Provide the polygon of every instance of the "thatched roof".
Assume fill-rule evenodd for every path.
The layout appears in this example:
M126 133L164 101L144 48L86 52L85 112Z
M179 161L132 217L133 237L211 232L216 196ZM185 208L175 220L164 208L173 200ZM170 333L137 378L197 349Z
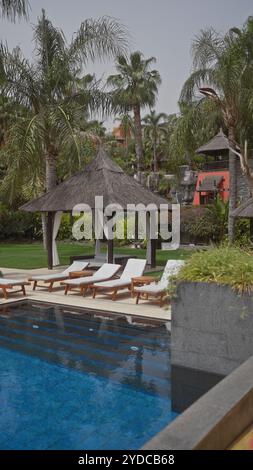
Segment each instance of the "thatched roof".
M213 155L223 155L228 153L229 148L229 144L228 139L225 135L221 129L220 132L207 143L196 150L197 155L198 154Z
M208 176L204 178L202 182L200 182L199 189L198 187L197 192L214 192L219 191L219 186L223 180L223 175L219 176L220 175L214 175L216 176L211 175L213 176Z
M167 200L142 187L134 178L129 176L114 162L107 156L105 150L100 148L95 159L81 171L67 179L52 190L24 205L20 209L24 211L32 212L65 211L71 211L78 204L87 204L93 209L95 206L95 196L103 196L104 207L110 204L120 204L125 210L128 204L155 204L158 206L161 204L168 204Z
M253 198L249 198L247 201L242 203L239 207L234 210L232 214L234 217L243 218L253 218Z

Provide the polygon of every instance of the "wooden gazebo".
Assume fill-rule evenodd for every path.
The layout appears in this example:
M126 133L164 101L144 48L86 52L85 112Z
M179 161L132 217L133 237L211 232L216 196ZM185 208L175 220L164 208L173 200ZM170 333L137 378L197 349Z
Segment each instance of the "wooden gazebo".
M88 204L93 211L95 208L95 196L103 196L104 207L110 204L119 204L126 212L128 204L143 204L147 206L154 203L158 207L162 204L168 204L167 200L141 186L134 178L129 176L113 161L108 157L104 149L100 147L95 159L81 171L70 177L61 183L52 190L22 206L20 210L31 212L39 212L47 215L48 239L47 243L48 255L48 266L51 270L53 264L52 253L53 240L52 235L53 231L54 217L57 212L71 212L76 205L81 204ZM155 267L155 240L151 240L149 245L150 253L151 265ZM108 239L108 261L113 263L113 241Z
M198 154L202 154L212 156L227 156L229 152L229 143L228 139L225 135L221 129L218 134L215 136L208 142L202 146L197 149L196 152Z

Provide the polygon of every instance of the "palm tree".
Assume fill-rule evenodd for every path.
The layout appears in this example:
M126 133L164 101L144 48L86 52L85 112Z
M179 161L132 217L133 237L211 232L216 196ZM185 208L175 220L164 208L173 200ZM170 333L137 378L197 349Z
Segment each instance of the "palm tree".
M16 17L28 19L28 13L30 6L28 1L26 0L0 0L0 17L5 17L10 20L15 22L16 18Z
M93 76L88 75L82 76L84 68L89 60L117 57L126 51L127 44L125 28L120 25L112 19L105 17L96 20L90 19L83 22L68 46L65 37L62 31L56 28L46 16L44 9L34 31L34 38L36 49L36 60L33 64L24 58L19 48L14 49L11 53L6 47L2 46L0 51L1 57L1 79L0 83L1 93L26 109L26 117L17 120L11 128L7 137L4 149L4 156L10 164L3 186L7 187L6 182L10 182L12 187L30 174L36 186L42 180L45 167L45 190L51 190L57 183L57 164L63 153L70 155L81 163L78 137L80 130L80 124L94 111L100 110L107 111L109 103L107 95L101 92ZM53 215L48 213L47 236L48 245L51 249L51 243ZM50 248L48 260L48 265L52 268L52 252Z
M125 141L124 143L125 149L125 155L127 156L129 144L129 140L131 137L133 133L134 129L134 125L133 120L129 113L124 113L118 117L114 118L116 119L114 120L119 122L119 126L123 133Z
M23 56L18 47L11 52L2 46L1 52L4 76L1 85L1 91L3 95L9 97L18 104L22 104L27 110L26 118L17 121L10 131L8 143L11 147L15 147L15 159L19 168L26 167L25 162L34 160L42 156L45 163L45 184L46 190L52 189L57 183L57 160L63 150L71 152L74 158L80 159L77 135L80 124L90 113L99 109L108 107L106 95L99 90L99 83L90 75L80 77L80 72L90 58L93 62L96 58L113 57L126 50L126 32L124 28L110 18L92 19L84 21L68 46L63 32L54 27L43 11L34 32L34 39L36 47L36 62L30 63Z
M108 78L107 83L111 88L115 103L125 112L132 110L134 114L134 121L135 143L137 162L137 171L139 182L140 180L143 162L143 147L142 136L141 113L141 109L147 106L152 107L155 103L158 90L158 85L162 82L158 70L150 70L151 65L157 60L153 57L145 60L141 52L137 51L130 55L129 59L121 55L117 59L116 67L118 74L112 75Z
M160 140L162 135L166 134L166 129L164 125L167 118L167 115L164 113L160 113L156 114L155 110L151 110L150 113L143 118L144 128L144 134L150 141L152 145L153 149L153 171L156 172L158 171L157 152L157 146Z
M224 37L219 35L211 29L201 32L200 36L196 38L193 45L194 65L195 70L184 85L181 95L181 102L188 102L192 103L196 98L196 90L200 91L204 96L212 99L220 111L223 121L224 126L228 132L228 137L231 149L235 149L236 145L236 135L243 116L241 112L242 106L247 106L247 98L249 95L249 91L244 82L244 75L246 72L244 56L239 52L239 48L237 42L233 38L231 34L226 34ZM229 156L230 186L229 213L229 219L228 228L229 240L232 242L235 236L235 220L231 215L236 206L237 200L237 164L235 152L230 151Z

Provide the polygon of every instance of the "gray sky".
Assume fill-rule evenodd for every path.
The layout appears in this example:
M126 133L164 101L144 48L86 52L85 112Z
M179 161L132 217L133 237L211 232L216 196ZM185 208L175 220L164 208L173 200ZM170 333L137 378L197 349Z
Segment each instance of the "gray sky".
M155 56L157 60L156 67L162 76L162 84L160 88L156 109L160 112L173 113L178 111L177 104L181 88L191 69L191 60L190 49L193 38L203 28L211 26L221 33L234 26L241 26L249 15L253 15L253 4L251 0L121 0L30 0L31 7L30 22L34 24L43 7L55 25L62 28L67 38L71 37L72 33L77 30L82 20L91 17L96 17L107 15L115 17L128 28L132 36L131 49L142 51L146 57ZM15 25L0 19L1 39L7 41L10 47L20 45L26 56L31 56L33 47L32 38L32 26L28 23L22 22ZM114 73L113 63L90 65L88 72L94 72L99 76Z

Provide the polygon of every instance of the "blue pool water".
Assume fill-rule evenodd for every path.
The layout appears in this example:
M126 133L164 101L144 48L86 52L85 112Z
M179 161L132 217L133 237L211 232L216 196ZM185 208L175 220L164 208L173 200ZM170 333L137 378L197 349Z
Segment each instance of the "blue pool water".
M153 436L175 418L176 414L171 411L170 390L170 335L165 323L152 321L147 324L122 316L85 312L81 314L73 313L67 308L25 303L21 303L14 306L0 308L0 449L67 449L71 450L108 449L138 449Z

